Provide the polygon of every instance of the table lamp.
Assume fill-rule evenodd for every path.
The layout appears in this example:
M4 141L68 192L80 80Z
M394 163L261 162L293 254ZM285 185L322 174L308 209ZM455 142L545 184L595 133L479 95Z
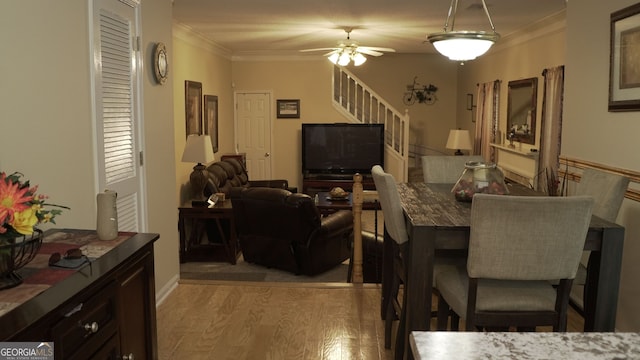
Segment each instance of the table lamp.
M458 150L453 155L463 155L462 150L471 150L472 148L470 138L469 130L455 129L450 130L450 131L446 145L446 149L454 149Z
M194 197L192 201L193 206L207 206L207 200L204 195L204 189L208 180L208 176L205 164L212 162L215 158L210 136L206 135L189 135L187 139L182 157L182 162L187 162L198 163L193 167L193 171L190 175L190 181Z

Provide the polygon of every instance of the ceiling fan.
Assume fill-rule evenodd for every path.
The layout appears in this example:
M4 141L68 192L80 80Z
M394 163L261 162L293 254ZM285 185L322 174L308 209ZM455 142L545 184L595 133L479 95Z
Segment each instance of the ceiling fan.
M302 52L324 51L331 50L325 54L332 63L342 66L347 66L352 60L355 66L362 65L367 59L363 54L374 56L381 56L385 52L395 52L393 48L378 47L360 46L357 42L350 40L351 27L344 30L347 34L347 38L346 41L340 41L336 47L326 48L319 48L299 50Z

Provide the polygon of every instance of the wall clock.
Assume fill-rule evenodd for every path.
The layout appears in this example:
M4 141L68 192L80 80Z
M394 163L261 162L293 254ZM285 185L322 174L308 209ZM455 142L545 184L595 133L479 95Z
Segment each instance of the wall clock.
M164 44L160 42L156 44L153 61L154 63L154 71L156 80L159 84L163 84L166 82L168 74L168 58L166 48Z

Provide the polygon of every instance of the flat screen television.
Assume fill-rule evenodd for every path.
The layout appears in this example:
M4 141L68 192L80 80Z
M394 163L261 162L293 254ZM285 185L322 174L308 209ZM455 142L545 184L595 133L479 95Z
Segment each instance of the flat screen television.
M323 124L315 123L313 124L302 124L302 170L305 177L316 175L343 176L352 175L356 173L365 174L370 174L372 166L377 165L384 166L384 124L367 124L337 123Z

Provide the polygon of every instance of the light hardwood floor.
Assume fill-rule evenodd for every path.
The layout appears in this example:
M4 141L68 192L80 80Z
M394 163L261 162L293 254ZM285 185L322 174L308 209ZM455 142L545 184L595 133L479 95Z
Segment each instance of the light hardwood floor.
M393 359L392 351L384 349L384 324L380 317L380 285L275 283L221 282L211 284L180 284L157 309L159 359L186 359L190 360L207 359L256 359L297 359L345 360L350 359ZM582 319L571 310L569 317L569 331L579 331L582 327Z

